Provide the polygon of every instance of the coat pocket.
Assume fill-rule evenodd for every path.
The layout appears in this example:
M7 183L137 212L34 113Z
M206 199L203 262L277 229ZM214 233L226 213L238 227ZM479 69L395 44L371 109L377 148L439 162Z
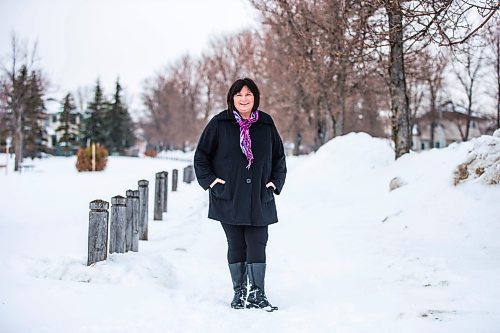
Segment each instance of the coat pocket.
M216 198L223 200L229 200L231 199L231 195L229 187L227 183L225 184L217 183L210 189L210 193Z
M265 187L264 185L264 194L262 198L263 198L263 203L266 203L271 201L274 200L274 194L273 192L274 190L272 186L268 187Z

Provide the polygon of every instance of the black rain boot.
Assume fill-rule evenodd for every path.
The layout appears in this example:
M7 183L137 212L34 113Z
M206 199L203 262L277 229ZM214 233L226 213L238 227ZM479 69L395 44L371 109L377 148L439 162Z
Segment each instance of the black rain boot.
M231 303L231 307L235 309L241 309L245 308L245 300L247 292L246 283L247 278L246 273L246 263L242 262L237 263L229 264L229 268L232 280L233 285L234 295L233 299Z
M247 264L247 271L249 282L250 287L246 303L245 304L246 308L257 308L265 310L269 312L273 311L278 310L278 307L271 305L267 299L264 290L264 284L266 265L265 263L254 263L250 264Z

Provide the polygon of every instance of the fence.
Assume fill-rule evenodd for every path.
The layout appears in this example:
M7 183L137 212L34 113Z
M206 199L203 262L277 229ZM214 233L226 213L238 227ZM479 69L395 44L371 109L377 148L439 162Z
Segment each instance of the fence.
M149 182L145 180L138 180L138 190L126 190L126 197L118 195L111 198L111 209L108 202L101 199L90 201L88 245L88 266L100 261L106 260L108 253L124 253L130 251L139 252L139 240L148 240L148 221ZM167 212L169 172L163 171L155 174L154 203L153 220L163 221L163 213ZM193 166L189 165L183 169L183 182L190 184L195 178ZM173 169L172 174L172 192L176 192L178 188L178 169Z

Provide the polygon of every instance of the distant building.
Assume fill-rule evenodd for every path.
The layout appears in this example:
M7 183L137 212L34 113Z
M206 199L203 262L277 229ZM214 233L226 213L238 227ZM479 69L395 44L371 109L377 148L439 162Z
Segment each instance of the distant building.
M56 155L65 155L66 150L65 143L60 144L60 140L63 134L63 131L56 131L61 125L60 119L61 115L61 111L53 112L48 112L45 122L45 126L47 135L46 139L48 151ZM75 135L78 143L79 137L79 129L81 124L83 120L83 114L79 113L75 113L71 115L70 122L70 132ZM79 147L77 143L69 149L71 152L75 153Z
M417 118L412 131L412 150L419 151L434 148L443 148L455 142L462 142L466 127L467 121L467 114L465 108L455 105L450 100L439 107L436 116L429 112ZM492 133L493 129L491 120L473 111L471 118L468 139L474 138L486 134ZM432 137L432 128L434 128L434 134Z

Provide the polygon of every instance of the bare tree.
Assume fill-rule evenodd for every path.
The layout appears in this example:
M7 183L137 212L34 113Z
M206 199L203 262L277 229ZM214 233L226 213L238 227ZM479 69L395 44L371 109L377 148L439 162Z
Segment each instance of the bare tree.
M364 62L357 63L357 75L351 75L348 88L346 95L346 107L344 132L357 132L361 131L377 137L386 137L385 129L390 125L383 116L381 111L389 109L389 102L387 98L388 94L385 73L382 73L385 68L385 64L382 60L379 67L365 66Z
M354 72L354 60L359 43L360 33L359 29L366 18L363 8L355 1L339 1L257 0L250 1L262 14L263 22L267 28L266 33L276 38L267 38L273 42L265 47L271 60L268 71L275 73L271 67L282 62L286 64L286 70L294 75L295 79L284 81L283 90L294 93L292 108L303 110L305 114L305 123L296 139L303 140L302 133L312 131L315 150L331 138L344 132L349 79ZM290 114L292 119L296 120L297 114L293 112L285 112ZM309 126L310 130L304 129Z
M203 120L207 122L211 114L215 113L215 110L224 108L224 100L223 95L221 92L220 86L217 81L217 77L216 60L206 55L203 55L200 61L199 67L200 79L200 99L202 102Z
M434 148L435 129L441 121L441 114L438 109L443 91L444 79L444 72L448 64L449 55L428 47L411 54L411 58L407 62L408 84L410 101L412 130L417 117L425 114L430 123L430 147Z
M90 87L86 86L82 86L77 89L75 96L75 103L78 111L83 113L87 108L87 103L91 100L92 96L92 91Z
M405 79L405 65L404 54L413 48L421 48L431 44L452 46L465 42L470 38L494 16L499 6L498 1L486 0L471 2L466 0L454 1L450 0L432 1L376 0L369 4L373 9L373 19L368 25L368 29L371 33L371 37L364 40L369 48L376 49L383 47L388 47L389 67L389 87L391 98L392 128L396 159L411 149L410 112L409 101ZM479 17L480 23L474 25L474 17Z
M403 1L397 0L396 1L386 0L383 4L387 14L388 20L388 35L390 52L389 53L389 88L391 100L392 137L395 144L396 159L411 150L411 134L410 125L409 102L406 85L404 64L403 25L404 16L402 6Z
M146 108L146 118L141 122L141 126L148 142L162 147L183 149L194 144L198 136L200 119L203 113L200 102L200 81L198 69L199 64L194 61L191 57L186 55L177 62L169 67L165 73L150 79L145 88L143 95L143 101Z
M248 76L254 78L262 89L262 107L272 113L283 132L284 140L294 143L294 153L308 152L319 147L331 138L351 130L363 130L383 136L381 112L390 109L392 116L392 132L396 145L396 158L411 149L411 107L417 105L417 100L410 104L406 79L405 57L429 45L451 45L470 38L491 16L498 6L487 0L467 5L465 0L454 2L450 0L423 2L399 0L376 0L371 2L350 0L248 0L262 15L263 29L260 33L247 31L213 40L211 45L194 67L199 73L197 81L185 86L185 72L170 71L152 80L145 97L150 120L169 116L172 121L180 116L164 111L169 108L180 110L196 108L196 117L204 122L220 108L224 108L227 86L237 77ZM430 78L430 108L434 111L439 83ZM476 26L469 17L472 12L484 20ZM191 87L189 101L183 92L187 86ZM155 127L164 126L156 120L146 126ZM154 136L161 137L161 130L157 129Z
M33 67L36 60L37 45L35 42L29 54L27 46L22 46L15 34L11 39L11 52L9 56L10 64L3 66L2 94L6 103L5 109L9 115L11 127L9 131L13 138L13 144L15 155L15 171L20 171L21 165L23 158L24 132L23 134L25 115L25 110L30 97L30 87L29 80L30 72L34 71Z
M257 32L247 31L243 31L236 34L223 36L212 40L208 49L203 55L200 64L201 79L202 83L200 88L203 92L203 96L202 100L205 105L205 112L204 116L205 120L213 113L226 107L226 95L229 85L238 78L243 77L250 77L259 82L264 82L265 61L261 40L262 39Z
M466 113L466 120L464 124L459 121L457 124L462 140L466 142L469 138L469 133L471 124L473 109L475 102L477 84L482 74L481 70L484 60L483 56L484 48L479 48L469 43L463 45L462 50L454 55L454 61L452 63L454 73L466 97L465 105Z
M500 19L492 21L487 30L486 29L485 39L487 43L488 50L491 55L490 62L489 60L488 64L492 70L491 72L495 82L495 91L491 94L496 102L496 129L500 128Z

